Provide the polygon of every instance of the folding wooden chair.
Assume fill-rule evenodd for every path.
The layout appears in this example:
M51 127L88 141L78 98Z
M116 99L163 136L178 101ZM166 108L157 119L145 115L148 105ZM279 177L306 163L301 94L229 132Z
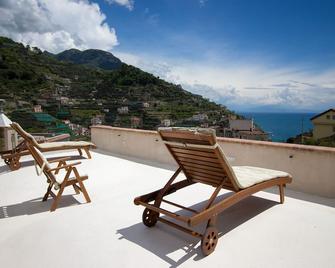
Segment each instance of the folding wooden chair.
M43 197L42 201L46 201L48 199L49 195L54 198L54 202L51 206L50 212L55 211L65 188L65 187L72 186L78 195L81 191L85 198L87 203L91 202L90 198L84 185L83 181L88 179L88 175L82 176L80 175L76 167L78 165L82 162L68 163L66 162L70 157L60 158L52 161L48 161L42 153L34 146L28 143L28 149L33 157L34 158L37 172L40 176L43 172L47 178L48 186L47 191ZM54 168L51 167L50 163L53 163L58 161L58 165ZM65 177L61 177L59 173L62 169ZM55 190L58 190L57 194L52 191L53 186ZM38 171L37 165L41 169Z
M185 232L193 236L201 238L201 248L204 255L209 255L214 251L218 241L218 231L216 227L216 223L217 215L229 207L257 192L273 186L278 186L280 193L280 202L284 203L284 186L292 181L292 176L285 172L255 167L245 166L231 166L222 150L216 141L215 131L210 129L162 128L158 131L168 150L179 165L180 166L163 188L154 192L135 198L134 203L146 207L143 213L142 219L144 224L149 227L153 226L159 221ZM195 183L201 183L213 186L215 189L203 208L199 211L184 206L167 200L164 197L178 190L191 185ZM160 213L188 225L189 227L193 227L203 222L208 222L203 235L193 230L161 217ZM167 210L160 207L163 202L190 211L193 215L189 217L181 215ZM228 189L235 193L221 201L215 202L218 195L221 189ZM180 172L184 173L186 179L173 184Z
M20 158L25 155L31 154L27 148L27 143L34 145L39 151L44 152L54 151L71 150L77 150L81 156L83 155L82 151L83 149L86 153L88 159L91 159L90 148L97 148L93 143L84 141L57 141L60 139L65 137L64 135L47 139L46 142L39 143L32 135L23 130L21 126L18 123L14 122L10 125L23 139L15 149L9 151L1 152L1 156L4 160L7 165L13 170L17 170L21 167Z

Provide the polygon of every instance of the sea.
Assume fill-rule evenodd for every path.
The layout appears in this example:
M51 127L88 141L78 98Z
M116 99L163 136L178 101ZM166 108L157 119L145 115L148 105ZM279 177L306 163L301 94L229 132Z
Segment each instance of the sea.
M268 133L272 141L281 142L285 142L289 138L310 130L313 128L312 124L310 120L316 114L312 113L267 113L261 112L257 113L247 112L241 112L239 113L249 119L253 118L255 123L263 130Z

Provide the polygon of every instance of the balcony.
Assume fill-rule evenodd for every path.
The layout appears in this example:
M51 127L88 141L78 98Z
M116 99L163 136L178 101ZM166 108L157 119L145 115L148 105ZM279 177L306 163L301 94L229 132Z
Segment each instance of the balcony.
M220 239L215 252L206 258L202 256L199 240L170 227L159 223L153 228L146 228L141 221L143 208L133 205L133 197L161 188L173 173L176 167L156 132L99 126L92 128L92 139L99 148L92 154L93 160L83 159L79 171L90 175L85 184L93 203L86 204L81 195L74 195L72 188L66 191L58 209L54 213L49 212L51 201L40 202L47 186L45 177L36 175L31 157L24 157L23 169L11 172L1 161L0 170L0 258L2 267L104 267L108 266L125 267L174 267L178 266L207 267L332 267L335 262L334 247L335 233L331 230L335 225L335 149L220 138L218 140L223 149L233 160L232 165L252 165L283 170L292 174L294 182L286 188L286 202L280 206L277 189L257 193L225 211L219 216L218 225ZM210 186L196 184L170 196L168 200L180 202L187 206L200 207L213 190ZM72 160L79 160L73 152L47 154L50 158L65 155L74 155ZM226 195L227 191L221 190L220 198ZM205 227L201 225L197 227L199 233Z

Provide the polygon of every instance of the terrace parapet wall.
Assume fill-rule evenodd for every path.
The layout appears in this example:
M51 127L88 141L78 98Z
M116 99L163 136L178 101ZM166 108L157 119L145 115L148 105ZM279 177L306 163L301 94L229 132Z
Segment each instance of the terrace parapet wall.
M335 198L335 148L269 142L217 137L218 142L223 149L226 155L233 158L232 165L246 165L281 170L290 173L293 177L293 182L287 187L300 192L307 193L329 198ZM91 127L92 142L96 144L99 149L118 155L136 158L157 163L176 166L175 162L167 150L156 131L152 131L122 128L100 125Z

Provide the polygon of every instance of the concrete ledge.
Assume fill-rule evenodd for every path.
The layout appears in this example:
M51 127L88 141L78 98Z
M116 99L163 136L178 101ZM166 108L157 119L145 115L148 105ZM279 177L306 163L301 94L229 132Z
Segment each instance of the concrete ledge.
M291 144L245 140L219 137L218 142L227 155L235 159L232 165L249 165L280 170L288 172L293 175L293 182L289 187L298 191L317 195L330 198L335 198L335 159L335 148ZM119 128L108 126L92 126L92 140L99 148L116 154L133 157L150 161L156 161L163 164L176 165L156 131L152 131L133 129Z

